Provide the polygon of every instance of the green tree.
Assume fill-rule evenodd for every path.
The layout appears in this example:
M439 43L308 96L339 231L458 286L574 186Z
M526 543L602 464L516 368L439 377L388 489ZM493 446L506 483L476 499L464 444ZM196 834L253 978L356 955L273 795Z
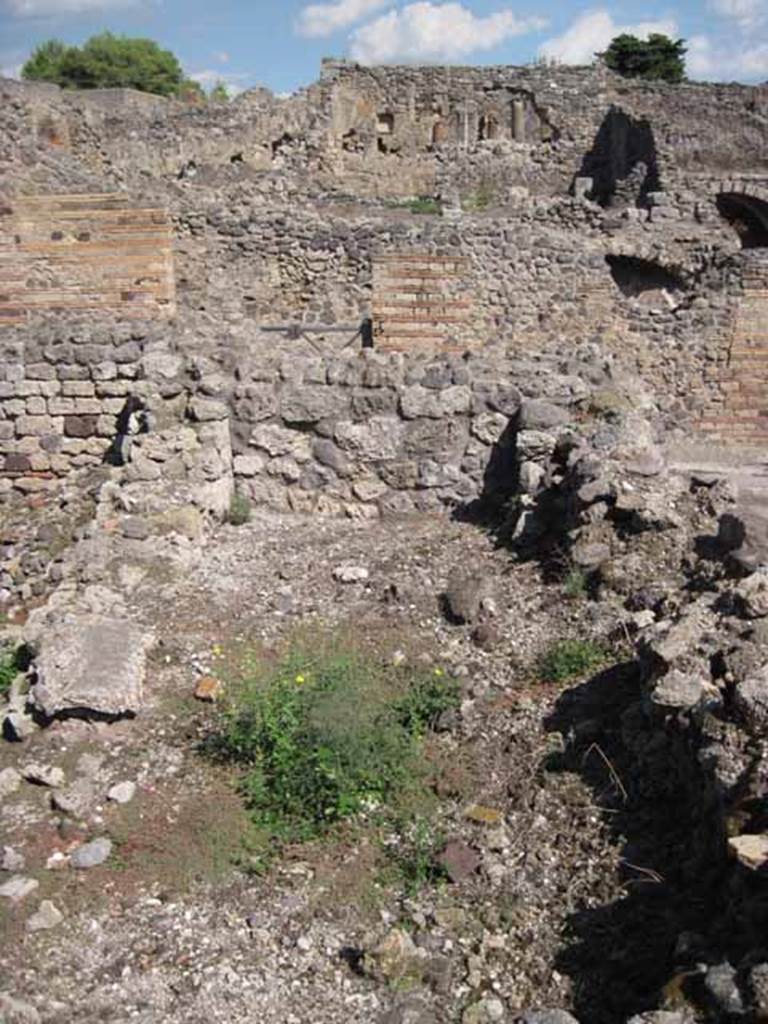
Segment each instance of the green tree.
M64 88L87 89L125 87L165 96L176 95L186 81L178 60L170 51L161 49L158 44L149 39L118 36L105 32L87 39L82 47L68 46L57 40L49 40L37 48L22 69L22 75L25 79L54 82Z
M634 77L651 80L662 80L677 83L685 78L685 39L674 40L665 35L656 33L649 35L646 41L629 34L622 34L613 39L606 51L597 55L602 58L608 67L625 77Z
M209 99L214 102L228 102L230 98L229 92L226 84L222 81L218 81L213 87L210 92Z

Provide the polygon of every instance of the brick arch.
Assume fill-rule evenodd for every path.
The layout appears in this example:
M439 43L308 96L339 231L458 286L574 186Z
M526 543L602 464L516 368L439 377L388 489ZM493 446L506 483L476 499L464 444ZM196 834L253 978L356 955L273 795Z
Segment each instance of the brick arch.
M715 197L715 201L719 214L737 231L744 249L768 248L768 187L738 180L723 182Z
M664 274L679 281L682 288L687 289L693 285L695 277L694 271L686 264L677 258L674 254L667 252L661 252L651 244L642 244L617 242L606 249L605 254L607 263L615 259L633 260L640 264L644 264L650 267L655 267Z

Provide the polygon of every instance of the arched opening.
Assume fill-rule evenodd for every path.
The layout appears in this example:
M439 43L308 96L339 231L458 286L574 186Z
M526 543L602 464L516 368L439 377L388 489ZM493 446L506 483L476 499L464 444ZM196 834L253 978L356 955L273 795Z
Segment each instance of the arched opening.
M744 249L768 248L768 202L743 193L729 192L718 193L716 201L719 213L737 231Z
M576 178L592 178L591 197L603 207L646 207L648 193L659 191L661 187L659 177L655 139L650 123L643 119L636 119L617 107L612 107L605 117L589 151L584 157Z
M632 256L608 255L606 259L614 282L625 297L639 300L643 305L658 306L665 303L671 307L678 305L686 284L679 276L655 262Z

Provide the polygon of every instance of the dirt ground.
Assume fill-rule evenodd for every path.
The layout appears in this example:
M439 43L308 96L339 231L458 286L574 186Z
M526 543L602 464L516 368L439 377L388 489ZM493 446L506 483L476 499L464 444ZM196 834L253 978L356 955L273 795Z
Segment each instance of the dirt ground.
M52 790L25 782L0 803L1 843L24 856L22 875L40 883L27 898L0 906L0 988L46 1022L165 1024L269 1024L485 1021L532 1007L574 1007L582 980L567 955L574 919L623 897L619 845L608 807L617 787L607 765L601 767L604 792L569 771L552 770L565 738L547 724L563 689L541 682L534 669L536 658L553 640L604 628L583 598L567 599L561 586L545 582L537 565L517 564L489 533L471 524L424 517L370 523L260 515L245 527L220 527L196 567L179 580L134 579L128 599L131 617L155 633L144 708L135 719L112 724L60 721L22 744L2 744L0 766L59 765L82 802L67 813L51 807ZM216 709L192 699L196 681L204 674L233 680L249 658L267 658L297 631L309 627L343 631L385 658L438 667L461 682L462 708L453 727L435 736L434 828L476 855L477 868L455 882L444 880L412 890L382 869L381 851L363 824L349 824L324 841L288 849L264 873L249 872L251 826L229 771L204 757L199 746L215 725ZM478 643L471 626L448 623L439 598L456 572L480 574L493 581L493 629ZM365 956L395 933L407 936L425 968L417 980L388 979L365 967ZM88 870L73 871L66 858L84 839L108 835L114 845L108 862ZM42 900L51 900L64 918L50 930L30 931L27 922ZM124 806L105 799L112 784L134 782L137 794ZM366 569L366 579L340 583L333 572L343 566ZM496 811L490 825L466 816L472 804Z

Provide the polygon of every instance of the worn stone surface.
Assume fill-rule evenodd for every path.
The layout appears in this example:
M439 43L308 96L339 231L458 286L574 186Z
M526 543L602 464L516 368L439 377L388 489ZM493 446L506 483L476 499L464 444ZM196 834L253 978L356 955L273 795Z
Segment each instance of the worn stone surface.
M35 702L44 713L50 716L67 712L83 711L109 715L135 713L142 707L146 652L152 641L151 635L127 622L105 618L92 617L63 622L41 636L35 665L37 681L32 691Z

